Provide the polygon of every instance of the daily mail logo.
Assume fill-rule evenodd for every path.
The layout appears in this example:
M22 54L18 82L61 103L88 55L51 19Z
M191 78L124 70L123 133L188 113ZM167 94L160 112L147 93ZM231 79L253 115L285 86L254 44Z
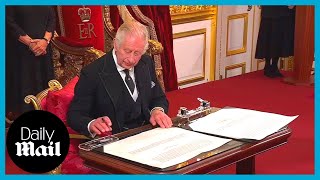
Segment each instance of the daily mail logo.
M54 130L50 133L43 127L38 130L31 130L30 128L26 127L21 127L21 138L22 142L16 142L15 144L17 148L17 152L16 155L19 156L61 156L60 147L60 140L59 142L55 142L53 147L53 145L52 138L54 134L55 130ZM34 143L32 141L37 141L39 140L47 141L49 145L49 146L42 145L36 148L35 147Z
M35 111L27 112L18 117L9 128L6 141L8 154L14 163L23 170L33 173L46 173L58 167L63 161L68 153L70 141L67 129L63 122L57 117L51 113L44 111Z

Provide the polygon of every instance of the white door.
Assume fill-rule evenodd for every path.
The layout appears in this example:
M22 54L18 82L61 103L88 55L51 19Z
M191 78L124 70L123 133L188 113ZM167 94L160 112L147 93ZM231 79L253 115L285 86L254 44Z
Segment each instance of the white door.
M257 69L252 67L252 60L254 58L256 39L259 27L259 22L256 22L257 13L258 9L257 6L218 6L218 18L216 60L216 79L221 79L243 74Z

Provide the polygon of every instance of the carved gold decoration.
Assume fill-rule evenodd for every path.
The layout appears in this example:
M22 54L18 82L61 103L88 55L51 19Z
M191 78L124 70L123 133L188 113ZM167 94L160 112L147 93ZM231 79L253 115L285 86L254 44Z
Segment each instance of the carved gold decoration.
M290 57L281 57L280 60L280 69L288 71L293 71L294 56L293 58L293 56L288 56Z
M172 22L173 25L178 24L186 23L188 22L192 22L210 19L214 19L216 18L217 10L217 6L209 5L207 6L203 5L191 6L177 5L173 5L169 7L170 9L171 18ZM213 25L216 26L215 22Z
M157 41L153 40L149 40L148 43L149 43L149 47L148 52L151 54L156 55L162 53L163 49L163 47L161 43Z
M103 11L104 9L103 14L104 24L107 29L107 31L105 32L109 33L109 34L113 39L115 36L115 29L112 24L110 16L110 7L106 5L105 4Z
M115 38L116 32L114 26L112 24L110 16L110 6L105 5L103 8L103 12L104 28L105 47L105 52L109 52L113 47L113 39Z
M51 80L48 82L49 90L58 90L62 89L62 85L56 80Z
M199 5L193 6L177 5L173 5L169 6L170 10L170 14L172 15L176 15L188 13L193 13L201 11L214 11L216 8L216 6L210 5Z
M151 55L161 55L159 54L163 52L163 47L161 43L157 41L153 40L149 40L149 48L147 52L148 53ZM159 58L157 62L155 58L155 69L157 78L164 92L165 90L165 88L163 78L163 68L162 68L160 59Z
M62 11L62 7L61 6L57 6L57 12L59 21L60 31L61 35L64 36L65 36L65 32L64 21Z
M294 63L294 56L290 56L288 60L288 70L293 71Z
M225 78L227 78L227 71L230 70L238 68L241 68L242 70L242 74L245 74L246 66L246 62L244 62L242 63L236 64L228 66L225 68Z
M248 13L242 13L244 14L239 14L228 16L227 31L226 55L229 56L246 52L247 50L247 40L248 22ZM238 49L230 50L228 49L229 45L229 30L230 26L229 24L231 20L239 19L243 18L244 20L243 38L243 42L242 47Z
M34 107L35 110L42 110L41 106L39 105L40 103L37 98L33 95L28 95L24 98L24 102L28 104L29 104L31 103Z
M205 64L206 46L206 30L204 27L203 29L199 29L190 31L182 32L173 34L173 39L175 39L189 37L197 35L202 35L204 36L203 49L203 60L202 75L198 76L199 77L194 77L181 81L178 82L179 87L180 86L192 83L206 79L205 78Z
M34 107L35 110L43 110L43 108L41 106L41 102L47 95L49 90L58 90L62 89L62 85L56 80L50 80L48 83L49 88L46 89L42 91L35 96L33 95L29 95L24 98L25 103L29 104L31 103Z
M52 45L53 53L53 57L52 55L54 67L55 77L63 86L69 82L72 78L80 74L80 70L84 67L105 54L105 53L92 47L72 47L62 43L56 38L58 37L53 37L51 45Z
M129 11L125 5L118 5L117 7L119 11L120 16L124 23L125 22L131 21L135 20L132 16Z

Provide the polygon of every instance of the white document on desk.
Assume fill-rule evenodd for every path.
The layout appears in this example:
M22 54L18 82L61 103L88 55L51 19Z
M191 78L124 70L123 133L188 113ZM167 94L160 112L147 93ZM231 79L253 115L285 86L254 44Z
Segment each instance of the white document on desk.
M299 116L287 116L271 113L238 108L231 108L227 107L229 108L224 108L218 111L201 118L200 118L188 125L195 131L226 137L237 139L242 139L261 140L266 137L276 132L285 126L298 117Z
M187 130L180 128L173 127L171 128L157 128L123 139L104 146L104 152L109 154L150 166L159 168L163 169L186 161L200 154L217 148L230 141L230 139L220 138L199 133Z

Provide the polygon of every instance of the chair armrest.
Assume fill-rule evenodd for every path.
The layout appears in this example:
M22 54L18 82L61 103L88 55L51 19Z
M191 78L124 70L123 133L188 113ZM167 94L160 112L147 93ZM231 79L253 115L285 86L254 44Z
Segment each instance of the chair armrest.
M47 96L49 90L58 90L62 89L62 85L56 80L50 80L48 83L49 88L46 89L40 92L36 95L27 95L24 99L25 103L30 104L30 102L33 106L35 110L44 110L44 107L41 106L41 103L43 99Z

